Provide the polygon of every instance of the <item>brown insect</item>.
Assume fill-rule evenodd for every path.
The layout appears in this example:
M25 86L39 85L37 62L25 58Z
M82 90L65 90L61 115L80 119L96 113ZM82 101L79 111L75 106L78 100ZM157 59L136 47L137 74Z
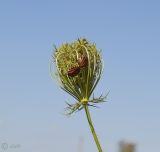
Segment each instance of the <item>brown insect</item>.
M89 66L88 65L88 60L87 56L83 55L78 59L78 61L79 67L82 68Z
M80 66L70 68L68 71L68 76L73 77L79 74L80 73L80 69L88 66L88 58L86 56L82 55L78 60L78 65Z
M80 70L80 69L79 65L78 67L72 67L72 68L68 70L68 76L73 77L79 74Z

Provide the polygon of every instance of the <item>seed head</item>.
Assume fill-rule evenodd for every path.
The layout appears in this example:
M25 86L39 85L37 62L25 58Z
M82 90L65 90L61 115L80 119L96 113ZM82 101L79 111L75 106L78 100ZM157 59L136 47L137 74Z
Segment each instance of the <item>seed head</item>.
M80 106L76 106L76 110L80 108L81 104L86 104L92 100L89 100L89 99L100 79L102 72L102 59L99 51L94 43L90 43L87 39L82 38L70 43L66 43L61 45L60 47L56 48L53 56L54 58L54 63L56 67L56 69L55 73L60 83L61 88L74 97L77 101ZM83 99L85 99L85 103L84 101Z

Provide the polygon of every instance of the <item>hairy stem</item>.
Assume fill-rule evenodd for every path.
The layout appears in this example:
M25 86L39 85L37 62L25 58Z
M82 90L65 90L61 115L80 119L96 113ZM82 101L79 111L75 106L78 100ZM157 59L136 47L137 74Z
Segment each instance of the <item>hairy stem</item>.
M84 105L84 107L86 114L89 125L93 136L96 144L99 152L102 152L102 149L97 136L93 125L92 122L90 114L88 107L88 105Z

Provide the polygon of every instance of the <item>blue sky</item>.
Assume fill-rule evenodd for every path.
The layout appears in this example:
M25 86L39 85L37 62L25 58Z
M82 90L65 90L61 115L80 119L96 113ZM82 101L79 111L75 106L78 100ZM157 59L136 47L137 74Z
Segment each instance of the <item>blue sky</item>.
M65 105L65 101L73 102L73 99L59 88L51 79L49 73L49 62L53 49L54 43L58 46L64 42L69 42L73 41L79 37L85 37L91 41L96 43L98 48L102 50L105 67L102 79L95 91L96 95L110 91L108 98L109 102L103 104L97 109L91 109L92 118L103 148L107 152L116 152L118 149L118 143L122 140L132 142L137 144L137 152L143 152L160 151L160 123L159 119L160 111L160 97L159 93L160 87L160 20L160 2L157 0L136 0L132 1L126 0L108 0L93 0L95 1L87 0L71 0L67 1L61 0L52 0L40 1L36 0L20 1L21 0L5 1L1 0L0 9L0 145L6 142L9 146L13 144L21 144L20 148L15 149L11 148L6 149L8 152L17 151L29 152L47 152L51 151L56 152L78 152L77 148L82 137L83 141L83 152L97 152L97 150L88 126L84 111L76 114L69 118L63 115Z

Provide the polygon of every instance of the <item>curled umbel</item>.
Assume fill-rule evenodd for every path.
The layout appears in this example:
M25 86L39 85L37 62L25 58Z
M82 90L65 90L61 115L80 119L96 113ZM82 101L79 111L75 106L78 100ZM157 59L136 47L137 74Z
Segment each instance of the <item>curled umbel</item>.
M90 98L95 88L101 77L103 67L101 54L94 43L90 43L87 39L83 38L81 38L71 43L67 43L63 44L59 47L55 47L55 50L53 56L53 62L55 66L55 74L61 88L72 96L76 99L76 103L75 104L71 104L67 103L68 104L69 114L74 112L75 111L82 109L84 104L92 105L92 106L96 103L104 101L104 97L100 96L99 98L94 98L94 96L91 100Z

